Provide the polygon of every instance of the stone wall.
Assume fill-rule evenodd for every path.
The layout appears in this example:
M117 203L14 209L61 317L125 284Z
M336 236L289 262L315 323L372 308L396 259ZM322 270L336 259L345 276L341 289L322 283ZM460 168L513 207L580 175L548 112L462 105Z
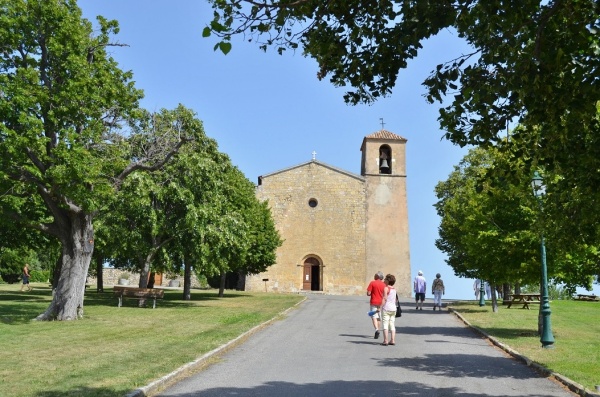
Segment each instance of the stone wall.
M125 273L129 275L127 285L134 286L138 286L139 284L140 274L124 270L111 268L103 268L103 286L110 286L119 285L119 281ZM166 274L163 273L161 285L155 284L155 287L169 287L172 280L173 281L179 281L179 287L183 287L183 277L181 276L169 278ZM196 276L192 273L191 282L192 288L199 288L203 287L199 282ZM86 283L96 287L97 281L96 277L88 277Z

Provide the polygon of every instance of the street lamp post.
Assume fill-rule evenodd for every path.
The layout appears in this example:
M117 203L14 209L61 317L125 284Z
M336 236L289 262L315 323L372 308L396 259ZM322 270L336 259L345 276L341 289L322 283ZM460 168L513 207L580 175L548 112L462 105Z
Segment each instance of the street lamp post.
M480 292L479 297L480 295L479 302L479 306L481 307L485 306L485 299L484 295L485 293L484 284L484 280L482 279L480 279Z
M548 290L546 255L545 243L543 231L541 233L541 257L542 267L541 271L542 293L541 299L542 331L540 339L543 348L554 348L554 339L551 327L551 313L549 301ZM545 187L543 184L543 180L537 171L534 174L532 181L532 186L533 192L541 208L542 204L541 198L545 193Z

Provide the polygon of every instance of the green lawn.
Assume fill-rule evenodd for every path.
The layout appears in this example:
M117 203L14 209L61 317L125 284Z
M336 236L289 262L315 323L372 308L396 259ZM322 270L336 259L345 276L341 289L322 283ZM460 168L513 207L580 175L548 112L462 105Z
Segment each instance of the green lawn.
M514 306L508 309L500 303L498 312L493 314L490 300L486 302L486 306L481 307L475 302L458 302L450 305L475 327L479 328L533 361L582 385L591 391L595 390L595 385L600 384L599 368L600 362L600 302L590 302L571 300L551 301L551 322L555 343L553 349L541 349L540 338L537 334L538 305L532 306L531 311Z
M164 300L157 301L157 308L137 308L137 300L125 299L123 307L119 308L110 288L99 294L92 289L86 292L84 320L64 322L41 322L30 321L47 308L51 299L51 292L47 284L32 284L34 292L19 292L20 284L0 284L0 344L2 351L2 364L0 368L0 396L41 396L45 397L72 396L120 396L165 375L273 317L303 299L301 295L272 294L226 291L224 298L218 298L215 291L192 290L192 301L182 301L182 290L166 290Z

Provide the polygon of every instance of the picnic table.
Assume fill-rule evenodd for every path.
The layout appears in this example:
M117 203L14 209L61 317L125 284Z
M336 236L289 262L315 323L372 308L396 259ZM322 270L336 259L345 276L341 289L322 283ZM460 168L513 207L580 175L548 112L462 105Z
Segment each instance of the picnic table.
M590 301L600 301L599 297L593 294L591 295L581 294L577 294L577 300Z
M531 294L512 294L511 299L508 304L507 308L510 308L514 304L522 304L522 308L525 309L525 308L529 310L529 304L539 304L541 296L539 293L535 293Z

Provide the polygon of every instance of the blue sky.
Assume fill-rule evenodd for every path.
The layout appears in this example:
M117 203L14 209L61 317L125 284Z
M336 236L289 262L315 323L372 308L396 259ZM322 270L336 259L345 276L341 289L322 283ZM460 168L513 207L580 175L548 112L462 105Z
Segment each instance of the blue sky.
M344 103L342 96L344 91L316 78L317 68L316 62L297 53L280 56L273 51L264 53L254 44L238 39L233 41L233 49L227 56L213 50L217 38L202 38L202 30L212 18L212 11L206 1L188 0L171 1L161 0L84 0L79 2L85 18L95 21L96 14L119 21L120 31L114 41L129 46L112 48L112 55L123 70L132 70L137 87L145 91L144 107L152 111L164 108L172 109L180 103L194 110L203 122L206 133L217 141L221 150L255 183L260 175L308 161L315 150L317 160L360 174L360 147L363 137L381 129L380 118L385 123L384 128L407 139L407 179L412 277L421 269L430 283L438 271L446 283L446 299L473 299L473 280L458 279L444 261L445 256L434 246L439 219L433 207L435 201L434 186L445 179L467 151L442 140L443 133L438 126L438 105L428 105L423 96L425 89L421 84L438 63L451 60L468 51L467 45L448 31L428 42L417 58L400 75L392 95L372 105L349 106Z

